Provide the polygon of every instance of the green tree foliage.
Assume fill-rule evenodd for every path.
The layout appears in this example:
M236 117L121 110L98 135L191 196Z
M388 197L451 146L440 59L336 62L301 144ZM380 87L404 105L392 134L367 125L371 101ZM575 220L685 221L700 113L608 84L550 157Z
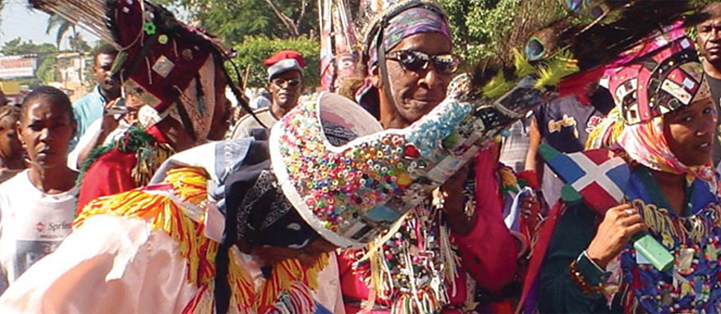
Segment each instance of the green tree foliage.
M159 3L178 7L188 12L192 20L197 21L206 29L213 33L222 37L226 43L231 44L241 43L246 36L261 36L285 38L301 36L314 37L314 34L319 34L317 2L313 0L160 0Z
M458 51L467 63L472 63L492 54L496 49L496 43L500 42L510 31L521 0L439 0L449 15L449 19L454 37L454 41Z
M46 30L46 34L50 34L53 29L56 29L56 45L59 51L61 46L63 36L70 30L74 36L77 32L74 24L64 19L58 15L50 15L48 18L48 22Z
M692 0L692 3L695 5L704 5L702 6L708 5L715 2L718 2L718 0Z
M505 61L509 61L511 48L519 48L523 45L533 30L544 26L565 13L560 2L556 0L438 0L444 7L448 14L457 49L466 64L474 64L484 57L495 56Z
M0 49L0 53L6 56L15 55L36 54L40 55L49 54L57 52L57 48L52 44L47 43L39 44L34 43L32 40L26 41L18 37L18 38L6 42L4 46Z
M56 81L56 59L54 55L52 57L44 58L42 62L40 62L36 71L36 79L40 81L43 84L47 84Z
M267 72L265 67L263 61L278 51L289 49L297 51L303 56L306 62L304 81L304 86L311 87L319 85L319 68L320 48L318 40L302 36L287 39L271 38L263 36L251 36L243 39L242 43L235 46L238 56L233 60L237 66L241 76L245 76L246 70L249 70L247 85L249 87L259 87L267 85Z
M506 55L499 55L513 47L521 47L530 35L532 30L545 26L551 21L565 14L561 1L555 0L436 0L443 5L448 14L453 34L457 52L462 56L466 64L472 64L484 57L494 55L508 62ZM719 1L717 0L691 0L694 5L702 6Z
M92 49L88 42L83 39L81 33L78 32L69 38L70 46L70 47L72 51L81 52L86 52Z
M37 67L35 78L28 78L19 80L22 85L27 85L32 89L40 85L49 83L55 80L55 71L57 48L55 45L47 43L41 44L38 45L31 41L24 41L20 38L16 38L5 43L5 45L0 49L0 53L6 56L34 54L38 55L38 69Z

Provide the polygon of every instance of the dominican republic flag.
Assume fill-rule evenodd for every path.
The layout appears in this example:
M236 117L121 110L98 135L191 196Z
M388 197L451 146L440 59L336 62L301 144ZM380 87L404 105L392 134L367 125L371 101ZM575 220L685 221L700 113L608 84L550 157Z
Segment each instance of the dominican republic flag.
M606 149L599 149L567 154L563 154L546 144L542 144L539 148L539 153L546 163L565 184L561 192L562 199L566 204L574 205L584 201L588 207L599 214L603 214L611 207L618 205L624 197L624 192L628 184L630 176L630 170L626 162L621 157L615 157L611 151Z

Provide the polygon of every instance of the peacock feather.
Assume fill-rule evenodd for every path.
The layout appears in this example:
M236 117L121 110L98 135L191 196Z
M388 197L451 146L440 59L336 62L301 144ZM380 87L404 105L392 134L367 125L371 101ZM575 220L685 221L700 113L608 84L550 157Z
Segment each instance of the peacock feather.
M648 42L653 35L673 27L685 27L699 23L707 17L699 13L703 3L695 0L664 1L660 0L610 0L600 1L578 0L564 0L566 14L560 16L547 6L554 6L547 0L531 0L521 7L521 12L514 21L516 32L509 36L509 41L515 41L515 47L505 46L506 51L513 51L511 60L506 60L508 53L498 52L494 58L483 60L474 67L473 76L473 89L481 93L475 92L490 101L511 91L517 83L527 78L534 80L534 87L545 92L554 91L557 87L580 77L590 82L601 77L597 75L578 75L594 71L602 75L601 69L620 66L631 61L635 58L624 58L624 52ZM529 7L542 8L537 18L530 18ZM525 37L525 41L518 40Z

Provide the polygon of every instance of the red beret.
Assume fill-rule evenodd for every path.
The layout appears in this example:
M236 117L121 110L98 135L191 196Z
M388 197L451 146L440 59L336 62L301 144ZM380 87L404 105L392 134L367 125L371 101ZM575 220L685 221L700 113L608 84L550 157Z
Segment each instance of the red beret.
M287 71L294 70L299 71L303 75L304 73L305 61L301 55L298 52L290 50L284 50L275 54L266 60L264 61L264 65L268 67L268 80L270 80L275 76L282 73Z
M283 60L288 59L295 59L301 67L305 68L305 61L301 54L295 51L291 50L284 50L278 52L264 61L264 66L269 67Z

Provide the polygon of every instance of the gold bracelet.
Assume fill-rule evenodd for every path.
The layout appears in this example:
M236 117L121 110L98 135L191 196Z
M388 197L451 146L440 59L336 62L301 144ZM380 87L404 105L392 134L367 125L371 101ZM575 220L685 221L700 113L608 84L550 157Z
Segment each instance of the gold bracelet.
M577 265L577 260L574 260L570 265L570 270L571 280L581 289L582 293L587 294L602 294L605 290L605 283L600 283L597 285L593 286L588 283L582 273L578 270Z

